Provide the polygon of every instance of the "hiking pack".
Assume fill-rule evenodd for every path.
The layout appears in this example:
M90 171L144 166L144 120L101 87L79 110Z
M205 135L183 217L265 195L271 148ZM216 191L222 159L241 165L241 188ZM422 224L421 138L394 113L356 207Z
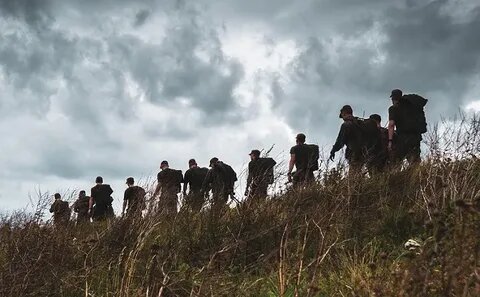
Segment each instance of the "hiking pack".
M257 161L259 165L259 169L262 174L269 185L274 183L274 166L276 165L276 161L272 158L268 158L264 157L266 158L259 158Z
M423 134L427 132L427 125L425 113L424 108L427 104L428 100L419 95L415 94L408 94L403 96L402 100L400 101L400 105L403 111L402 114L403 117L401 131L409 133L414 133Z
M357 144L359 149L365 149L368 151L375 149L381 141L381 135L380 130L377 126L377 124L373 119L354 118L353 122L356 129L356 133Z

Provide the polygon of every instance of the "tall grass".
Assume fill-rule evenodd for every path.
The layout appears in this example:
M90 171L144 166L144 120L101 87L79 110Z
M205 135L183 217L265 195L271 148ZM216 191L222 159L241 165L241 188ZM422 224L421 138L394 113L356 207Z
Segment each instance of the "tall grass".
M398 296L478 296L480 291L479 251L480 247L480 168L478 138L478 121L475 117L463 120L457 134L443 128L434 129L428 137L429 153L421 165L374 176L346 176L342 165L324 167L317 182L306 188L286 191L259 203L242 203L233 208L226 208L220 216L213 214L207 206L200 214L182 210L173 218L152 211L134 220L118 218L108 222L58 228L41 220L47 205L43 196L34 214L19 212L3 218L0 224L0 296ZM409 238L419 242L419 248L408 250L403 246Z

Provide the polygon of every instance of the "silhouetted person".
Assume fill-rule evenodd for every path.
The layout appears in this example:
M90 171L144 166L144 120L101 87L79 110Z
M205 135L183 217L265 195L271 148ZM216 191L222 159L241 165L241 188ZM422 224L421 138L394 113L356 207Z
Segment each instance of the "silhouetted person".
M341 150L345 146L346 148L345 153L345 157L349 165L349 173L360 173L362 168L366 161L366 152L358 122L358 118L353 116L353 108L349 105L344 105L340 111L339 117L344 121L341 126L337 139L330 153L330 160L334 161L335 153Z
M79 224L86 223L90 221L89 210L89 203L90 197L86 196L86 192L83 190L79 192L79 196L77 200L75 202L73 206L73 209L76 214L77 212L77 225Z
M67 226L68 223L70 219L70 210L68 202L62 200L60 195L61 194L57 193L54 196L55 200L53 204L51 205L50 209L50 213L53 213L54 224L57 226Z
M312 151L313 145L309 145L305 144L306 138L305 134L301 133L296 136L296 145L291 148L290 153L290 157L288 173L288 178L289 182L293 182L294 186L305 184L314 180L314 174L315 168L319 169L318 168L318 146L314 146L317 148L316 157L314 155L315 151ZM296 170L295 174L292 173L294 166ZM313 164L312 161L313 159L317 164Z
M134 185L135 182L133 177L129 177L126 181L127 188L124 193L124 200L122 210L122 216L124 216L126 211L127 217L141 217L141 213L145 206L145 199L146 191L142 187Z
M401 90L397 89L391 91L392 106L389 108L388 141L388 147L389 151L394 151L395 159L400 162L406 159L411 164L415 164L421 161L421 148L422 134L427 132L425 114L423 110L428 100L416 95L404 95ZM396 131L396 139L393 138Z
M157 180L158 184L153 197L157 197L159 194L158 211L167 214L177 214L178 195L181 191L181 184L183 181L183 176L180 170L171 169L167 161L162 161L160 167L161 171L157 175Z
M373 114L368 118L374 121L379 129L380 137L374 149L371 153L367 158L367 167L370 173L374 173L383 172L387 164L389 155L388 150L388 129L381 126L381 116L377 114Z
M224 207L228 201L229 196L234 200L234 185L237 180L237 176L235 172L231 166L222 162L217 158L215 157L210 160L210 165L211 169L209 170L202 186L202 193L207 196L211 189L212 192L212 209L218 210Z
M248 173L246 189L245 194L249 200L260 200L266 198L268 193L268 186L274 182L273 169L276 163L272 158L260 158L260 150L252 150L249 155L251 160L248 166Z
M185 201L185 205L190 209L196 212L201 210L205 202L205 198L201 191L203 183L208 173L208 169L206 168L199 167L195 159L189 159L189 169L185 173L183 182L184 182L183 192ZM188 194L187 191L187 186L188 188Z
M96 178L96 184L91 190L90 200L89 205L89 210L94 221L98 221L113 217L114 217L113 209L112 205L113 199L111 195L113 191L109 184L103 184L103 178L100 176Z

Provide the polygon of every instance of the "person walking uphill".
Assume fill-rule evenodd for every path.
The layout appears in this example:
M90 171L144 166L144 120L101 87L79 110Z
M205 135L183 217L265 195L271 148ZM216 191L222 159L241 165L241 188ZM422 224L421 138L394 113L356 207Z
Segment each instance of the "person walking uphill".
M276 164L275 160L271 158L260 158L260 150L252 150L250 154L251 160L248 165L248 173L246 189L245 194L249 200L260 200L266 198L267 194L268 186L274 182L274 167Z
M55 226L63 226L63 227L67 226L70 219L70 214L71 214L68 202L62 200L60 195L61 194L57 193L54 196L55 200L53 204L51 205L50 209L50 213L53 213L53 218Z
M401 163L405 158L412 165L420 162L422 134L427 133L427 125L424 108L428 101L427 99L415 94L404 95L402 91L398 89L393 89L390 96L393 105L389 109L388 140L388 147L389 151L394 152L395 160ZM395 132L397 133L396 142L393 137Z
M89 205L89 211L94 221L99 221L114 217L114 214L112 205L113 199L111 195L113 191L109 184L103 184L103 179L100 175L96 179L96 184L91 190L90 200Z
M133 185L135 182L133 176L126 179L127 188L124 193L124 199L122 211L122 217L126 212L127 217L132 218L137 217L141 217L141 213L145 206L145 199L146 191L142 187Z
M79 196L77 200L75 202L73 206L73 210L77 213L77 225L79 224L86 223L90 221L89 213L89 203L90 197L86 196L86 192L83 190L79 192Z
M330 153L330 160L334 161L335 154L345 146L346 146L345 157L349 165L349 174L359 174L367 160L368 156L372 154L380 139L380 132L376 124L373 120L354 117L352 108L350 105L346 105L341 108L339 118L344 119L337 138Z
M288 181L293 183L294 187L299 185L308 183L314 180L314 171L318 170L319 148L317 145L309 144L305 144L306 138L305 134L301 133L296 136L296 145L291 148L290 153L291 157L290 158L288 173ZM295 175L293 172L294 166L296 169Z
M181 191L181 184L183 181L183 175L181 170L170 169L168 161L162 161L160 167L161 171L157 175L157 186L153 196L159 198L157 211L168 215L177 214L178 195Z
M370 174L378 173L383 172L388 162L389 157L388 148L388 130L380 125L382 120L380 115L376 114L371 114L369 119L374 121L379 129L380 137L378 142L371 154L368 157L367 164L367 168Z
M201 191L203 183L206 177L208 172L208 168L199 167L195 159L190 159L188 164L189 168L185 173L183 182L184 182L183 192L185 201L185 205L190 209L195 212L199 212L202 208L205 202L205 198ZM188 189L188 195L187 192L187 187Z
M209 170L202 186L202 192L206 197L211 190L212 192L212 209L218 210L224 207L228 201L228 198L231 197L234 199L234 185L237 180L237 176L235 172L232 167L219 160L219 159L215 157L210 160L210 165L211 169Z

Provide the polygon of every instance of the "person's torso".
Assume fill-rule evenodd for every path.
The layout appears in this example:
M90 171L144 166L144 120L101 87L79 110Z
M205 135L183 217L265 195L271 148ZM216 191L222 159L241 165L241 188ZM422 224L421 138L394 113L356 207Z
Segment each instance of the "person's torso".
M54 215L56 216L60 216L65 215L69 213L69 209L68 202L60 200L56 200L53 204L52 206Z
M87 197L80 198L77 200L75 210L80 213L88 212L89 204L89 198L91 197L85 196Z
M157 175L157 178L161 188L165 190L169 190L176 189L180 186L181 180L179 177L179 171L173 169L167 168L163 170Z
M145 193L144 189L138 186L133 186L126 189L125 197L128 202L128 205L131 207L138 204L144 199Z
M103 185L97 185L92 188L91 193L93 199L95 204L102 205L107 205L111 203L111 195L113 191L112 191L110 186L106 184L101 184Z
M352 117L348 119L342 124L345 131L345 139L346 147L351 151L357 151L361 149L362 139L362 133L359 121L359 119L355 117Z
M412 114L412 109L407 102L403 101L399 103L393 105L389 108L389 112L394 115L395 124L396 132L400 134L409 134L411 129L411 125L409 120L410 120L413 115Z
M212 178L213 176L212 188L218 188L230 186L233 184L234 180L233 173L233 169L228 165L222 162L218 162L212 170Z
M187 177L188 175L188 181L190 188L191 191L196 192L200 191L201 188L207 174L208 170L207 168L196 167L192 168L191 168L187 171L185 175Z
M295 155L295 164L298 170L299 169L305 169L308 167L309 155L309 149L307 144L299 144L295 146L292 149Z

